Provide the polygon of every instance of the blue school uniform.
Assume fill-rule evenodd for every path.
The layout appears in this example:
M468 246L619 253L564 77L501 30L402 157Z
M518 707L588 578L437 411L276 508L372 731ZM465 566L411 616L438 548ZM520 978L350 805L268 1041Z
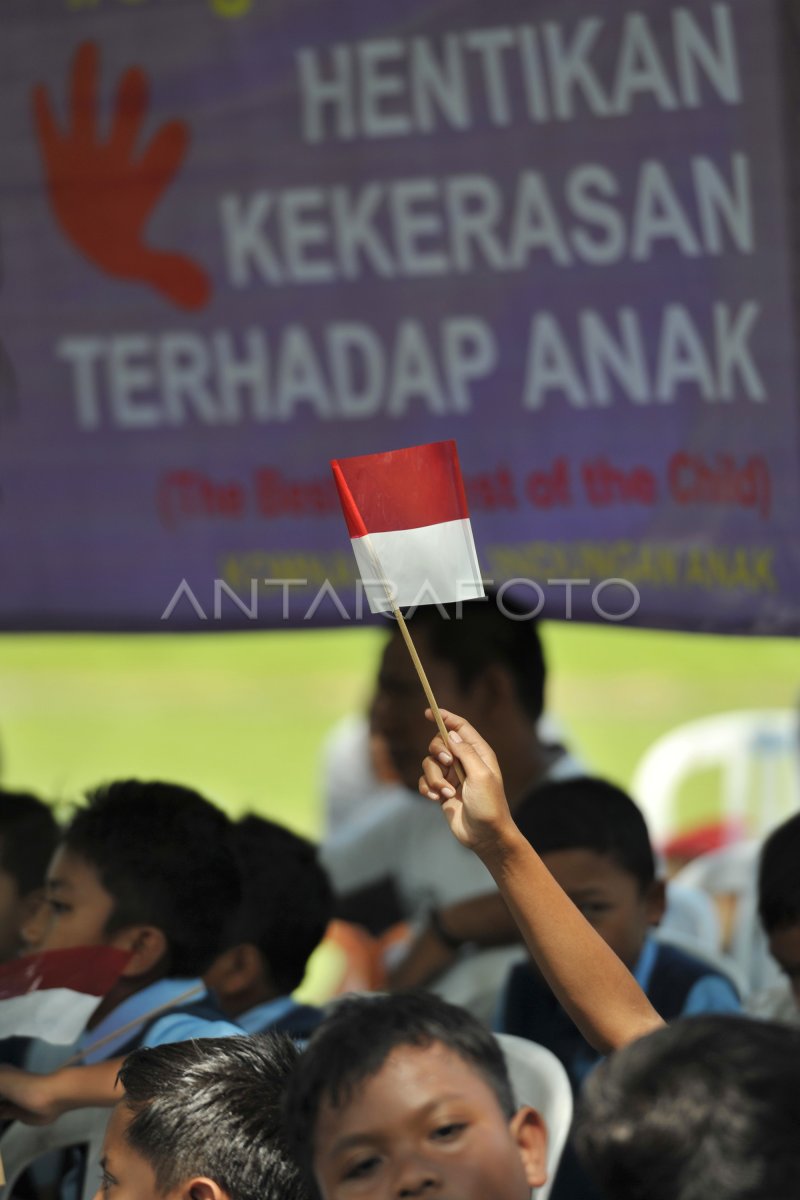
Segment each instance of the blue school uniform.
M683 950L648 936L632 973L656 1010L667 1021L683 1016L710 1013L739 1012L742 1006L733 982L714 967ZM551 1049L563 1064L576 1091L589 1071L601 1057L585 1040L533 966L524 961L512 968L502 993L495 1025L496 1030L528 1038Z
M126 998L90 1030L85 1030L78 1039L73 1052L82 1054L82 1062L88 1065L124 1055L141 1046L154 1046L197 1038L242 1035L242 1028L226 1018L200 979L184 979L164 978ZM149 1017L153 1010L167 1004L173 1005L168 1010ZM110 1039L95 1051L90 1048L106 1036ZM142 1025L122 1029L140 1017ZM197 988L196 993L182 1001L180 997Z
M237 1022L247 1034L270 1032L285 1033L300 1041L306 1041L325 1015L323 1010L315 1006L300 1003L291 996L283 996L262 1003L237 1016Z

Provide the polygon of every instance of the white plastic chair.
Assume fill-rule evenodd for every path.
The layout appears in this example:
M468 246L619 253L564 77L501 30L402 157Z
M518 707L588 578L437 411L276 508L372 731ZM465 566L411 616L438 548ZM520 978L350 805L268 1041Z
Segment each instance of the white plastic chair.
M458 960L445 972L429 983L429 989L449 1002L467 1009L484 1024L491 1025L495 1014L503 982L517 963L528 961L529 956L524 946L517 944L508 946L484 947Z
M676 832L675 811L680 786L692 773L709 768L720 768L720 817L732 831L732 838L764 835L800 806L800 754L798 736L798 714L789 708L733 711L692 721L676 728L657 740L639 761L633 777L632 792L645 813L654 845L660 850Z
M100 1172L99 1163L104 1135L111 1108L78 1108L66 1113L48 1125L36 1126L15 1122L7 1128L0 1139L0 1153L7 1181L0 1189L0 1200L12 1200L16 1183L24 1171L38 1159L52 1152L73 1147L85 1148L86 1158L81 1200L92 1200L100 1185Z
M748 994L779 985L783 976L769 953L767 940L760 923L757 908L757 881L760 840L748 839L699 856L679 871L674 878L674 882L702 889L712 897L725 895L735 897L735 911L729 950L729 955L746 981Z
M573 1104L572 1092L567 1074L561 1063L552 1052L537 1043L509 1034L494 1034L504 1054L517 1103L531 1105L541 1114L547 1129L547 1183L534 1192L536 1200L547 1200L562 1154L572 1120Z
M719 917L712 899L706 891L698 887L690 887L673 879L666 884L666 909L658 929L659 933L668 937L673 934L678 938L686 938L713 955L719 953L721 948L721 929Z

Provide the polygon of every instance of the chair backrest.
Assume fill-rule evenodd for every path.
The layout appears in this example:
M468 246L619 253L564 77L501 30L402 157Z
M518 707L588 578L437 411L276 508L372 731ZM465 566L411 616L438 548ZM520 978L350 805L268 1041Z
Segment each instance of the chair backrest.
M48 1125L36 1126L15 1122L8 1127L0 1138L0 1153L5 1173L6 1183L0 1189L0 1200L12 1200L15 1187L22 1173L38 1159L54 1151L77 1147L85 1149L85 1166L83 1183L80 1194L81 1200L92 1200L100 1185L100 1172L99 1163L105 1130L111 1110L104 1107L75 1109L64 1114Z
M769 953L767 940L758 917L757 889L758 857L761 843L753 838L697 857L675 875L674 882L705 890L712 897L731 897L734 903L734 912L728 954L745 980L749 993L778 985L782 980L781 972Z
M528 961L529 956L524 946L518 945L483 947L456 960L451 967L429 983L429 989L449 1002L467 1009L483 1023L490 1027L493 1023L504 981L518 962Z
M666 884L666 907L659 929L662 934L673 934L683 938L688 938L711 953L718 953L721 948L722 933L719 917L711 897L706 890L677 883L672 879Z
M548 1137L547 1163L548 1171L548 1182L534 1193L537 1200L547 1200L564 1147L572 1120L573 1106L572 1090L565 1069L553 1053L537 1043L509 1034L494 1034L503 1051L517 1102L530 1105L540 1113L546 1125Z
M659 851L677 830L677 802L680 786L692 773L714 767L720 768L720 817L736 837L763 835L800 806L800 759L798 755L798 714L789 708L733 711L685 723L659 738L638 762L630 789L646 815L654 844Z

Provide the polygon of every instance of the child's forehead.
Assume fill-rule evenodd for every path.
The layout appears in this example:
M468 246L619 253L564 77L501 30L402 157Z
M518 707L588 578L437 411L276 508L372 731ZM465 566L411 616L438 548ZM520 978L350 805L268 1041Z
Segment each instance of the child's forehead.
M552 873L559 877L563 875L576 883L594 880L598 881L615 880L622 878L635 879L634 873L624 866L612 852L588 846L576 845L542 852L542 858Z
M389 1059L393 1059L395 1063L424 1062L436 1062L437 1068L443 1071L468 1072L481 1076L477 1066L462 1054L457 1047L440 1038L432 1038L424 1041L404 1041L397 1044L389 1051L384 1060L384 1066Z
M361 1103L367 1095L383 1088L404 1087L409 1095L433 1096L459 1090L491 1090L484 1072L479 1067L446 1042L435 1039L423 1043L411 1041L395 1044L375 1068L355 1081L338 1107L342 1110L349 1105Z
M100 866L78 850L71 848L68 843L63 842L58 845L48 866L46 875L48 884L59 884L97 887L105 891Z

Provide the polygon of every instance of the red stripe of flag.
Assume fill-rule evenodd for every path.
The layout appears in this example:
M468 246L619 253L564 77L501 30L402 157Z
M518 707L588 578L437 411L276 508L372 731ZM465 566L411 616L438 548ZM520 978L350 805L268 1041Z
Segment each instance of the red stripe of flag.
M468 518L468 510L455 442L450 440L392 451L335 460L331 463L350 537L357 538L368 534L423 527Z
M67 988L87 995L104 996L116 982L131 956L130 952L114 947L102 945L49 951L29 955L0 965L0 1001L42 990L53 988Z

